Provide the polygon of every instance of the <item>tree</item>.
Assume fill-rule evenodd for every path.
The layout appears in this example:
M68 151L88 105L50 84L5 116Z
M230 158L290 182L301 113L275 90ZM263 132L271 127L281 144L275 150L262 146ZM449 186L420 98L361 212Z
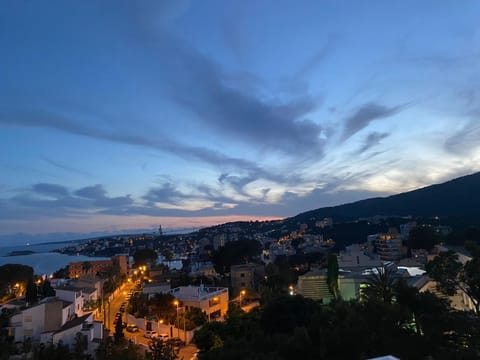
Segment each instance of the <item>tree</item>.
M165 342L159 338L153 338L148 342L148 347L151 352L151 360L174 360L179 359L172 344Z
M166 248L162 251L162 256L163 256L165 261L170 265L170 263L173 259L174 255L172 251L170 249Z
M115 325L115 330L114 335L116 345L117 344L121 342L121 341L124 337L123 328L123 324L122 318L121 314L117 321Z
M84 274L88 274L89 271L92 267L92 265L90 261L84 261L82 264L82 273Z
M328 254L327 277L327 284L329 289L331 293L335 299L339 297L338 282L338 277L339 269L337 255L333 253Z
M56 295L56 293L54 289L51 285L50 281L46 280L42 283L42 284L40 288L40 293L41 293L43 297L52 297Z
M204 325L208 320L208 318L206 314L199 308L195 307L191 307L189 311L186 314L186 318L192 323L194 327L198 327Z
M158 258L158 255L156 251L151 249L140 249L135 252L133 256L134 260L135 266L141 266L150 264L156 262Z
M377 267L372 273L369 278L367 283L367 287L363 289L363 295L366 301L374 301L386 303L391 303L393 299L395 292L395 279L394 277L395 271L393 267L382 266L384 267Z
M452 296L459 290L464 292L470 299L475 309L475 314L480 315L480 258L474 257L463 265L458 259L458 255L454 252L450 251L440 253L440 254L427 264L426 269L428 273L437 283L437 288L446 295Z
M424 249L430 251L434 246L440 242L440 237L435 231L433 227L429 226L418 226L414 228L409 232L408 242L409 248L414 249Z
M81 332L78 332L75 337L74 343L73 346L73 355L75 360L81 360L85 358L85 352L88 348L88 343L87 336L82 334Z
M29 304L33 304L37 302L37 287L33 280L33 276L32 278L29 278L29 279L26 286L25 301Z

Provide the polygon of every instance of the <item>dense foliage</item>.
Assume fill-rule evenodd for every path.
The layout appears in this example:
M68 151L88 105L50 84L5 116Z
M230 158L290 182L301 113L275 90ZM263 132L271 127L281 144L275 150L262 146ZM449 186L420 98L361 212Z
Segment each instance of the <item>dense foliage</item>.
M241 312L231 312L224 323L209 323L195 333L194 341L200 349L199 360L218 359L291 359L295 358L308 359L362 359L389 354L395 355L403 359L427 359L429 355L435 359L476 359L480 354L480 333L479 320L470 314L451 310L447 303L430 293L420 293L400 282L390 286L393 297L383 296L382 291L372 291L371 297L365 301L335 301L328 305L322 305L314 301L298 296L280 296L273 299L263 308L245 314Z
M134 267L137 267L156 263L157 259L158 259L158 255L156 251L151 249L140 249L135 252L133 256L134 260Z
M261 243L255 240L240 240L226 243L225 246L221 247L214 253L213 258L214 265L217 272L223 274L230 271L230 266L233 265L250 261L255 257L261 254L262 250L262 246Z

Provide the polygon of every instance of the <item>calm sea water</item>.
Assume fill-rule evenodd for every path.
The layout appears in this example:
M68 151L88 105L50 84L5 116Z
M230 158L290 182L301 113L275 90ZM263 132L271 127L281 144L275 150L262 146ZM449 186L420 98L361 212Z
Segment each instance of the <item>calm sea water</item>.
M0 246L0 266L6 264L19 264L31 266L34 270L35 274L40 275L44 274L49 275L72 262L101 260L110 259L103 257L71 256L63 254L49 252L52 250L64 247L68 243L66 242L54 242L56 243L9 246ZM160 260L159 262L168 265L172 269L182 269L182 262L178 260L167 263ZM36 253L28 255L10 256L7 255L13 251L33 251ZM73 242L67 242L71 245Z
M10 246L0 246L0 266L6 264L19 264L31 266L34 270L35 274L40 275L45 274L49 275L72 262L83 261L87 261L107 259L108 258L95 258L84 256L73 256L57 253L52 253L49 251L65 246L66 242L57 242L59 243L41 244ZM34 254L15 256L6 256L13 251L27 251L27 250L36 252Z

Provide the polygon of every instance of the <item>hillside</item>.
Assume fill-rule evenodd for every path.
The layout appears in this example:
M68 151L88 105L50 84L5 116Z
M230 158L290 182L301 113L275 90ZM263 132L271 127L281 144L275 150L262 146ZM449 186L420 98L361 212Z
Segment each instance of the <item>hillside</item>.
M462 177L440 184L433 185L412 191L387 197L368 199L332 207L321 208L302 213L293 218L299 221L306 219L315 218L320 219L326 217L333 217L337 219L354 219L379 215L388 216L457 216L480 217L480 172Z

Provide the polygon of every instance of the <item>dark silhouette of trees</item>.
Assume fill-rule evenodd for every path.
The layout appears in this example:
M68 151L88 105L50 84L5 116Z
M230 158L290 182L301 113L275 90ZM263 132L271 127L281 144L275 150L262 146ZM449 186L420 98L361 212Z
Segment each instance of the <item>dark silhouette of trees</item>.
M31 305L36 303L38 299L37 291L37 287L32 276L28 281L26 287L25 300L27 304Z
M115 330L114 335L115 343L118 344L122 341L124 337L123 326L122 316L121 314L117 321L115 325Z
M172 344L165 342L159 338L153 338L148 342L148 347L151 353L151 360L174 360L178 359L177 354Z
M474 257L463 265L458 259L458 255L451 250L446 252L442 252L426 265L427 273L437 282L437 288L447 295L454 295L458 290L463 291L469 297L473 304L477 315L480 313L480 258Z
M430 251L437 244L441 241L440 235L436 233L434 227L430 226L418 226L410 230L408 240L408 244L409 248L414 249L424 249Z
M49 280L46 280L41 283L39 291L40 293L43 297L51 297L56 295L56 293Z
M335 299L338 298L339 294L338 285L338 279L339 269L337 255L333 253L328 254L327 263L327 281L328 287L331 293Z
M230 271L230 265L245 263L252 260L256 256L260 255L262 251L262 247L261 243L255 240L239 240L226 243L225 246L219 248L213 255L213 263L217 272L223 274Z
M151 249L140 249L135 252L133 256L134 260L134 265L135 267L147 265L156 263L157 259L158 259L158 255L156 251Z
M393 299L395 292L395 286L396 278L394 277L395 273L395 267L390 267L384 266L382 267L377 267L373 273L370 276L367 282L367 287L363 289L362 295L366 300L371 301L377 301L385 303L391 303Z

